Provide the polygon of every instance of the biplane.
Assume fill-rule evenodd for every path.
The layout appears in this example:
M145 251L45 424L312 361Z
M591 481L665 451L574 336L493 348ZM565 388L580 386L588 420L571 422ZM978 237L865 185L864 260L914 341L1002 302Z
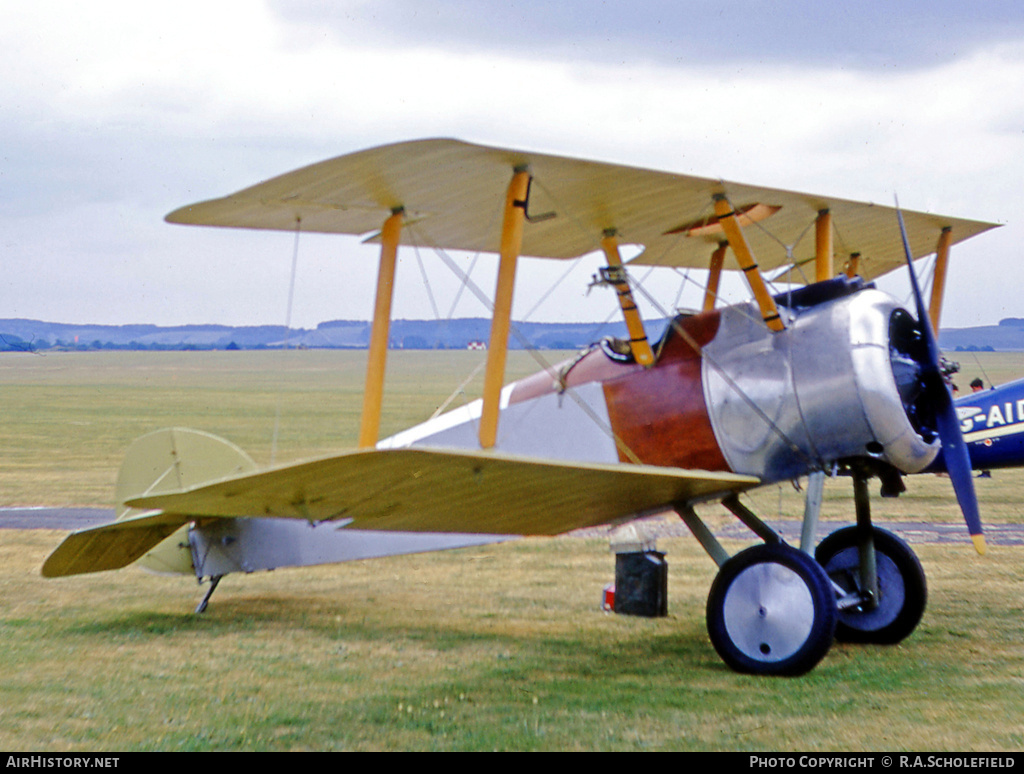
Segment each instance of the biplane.
M719 568L707 601L707 626L714 648L732 669L761 674L800 674L816 666L835 639L895 643L913 631L924 611L926 588L922 567L907 543L872 525L867 486L877 476L886 495L902 491L904 475L924 471L940 453L978 551L985 549L967 452L949 391L942 379L935 335L950 247L994 225L784 190L440 139L390 144L313 164L230 195L184 207L166 216L171 223L359 235L380 246L376 300L357 450L261 471L237 446L203 433L172 428L143 437L130 448L117 485L118 521L69 535L42 566L47 577L114 569L135 562L217 581L226 573L442 548L514 535L549 535L674 509ZM378 436L397 250L403 244L496 254L498 265L482 398L382 441ZM602 342L559 365L505 386L504 379L518 258L526 256L566 261L595 251L608 261L597 281L616 293L629 338ZM677 314L657 340L649 337L636 303L636 265L708 270L702 310ZM804 477L809 481L800 545L791 546L738 499L746 489ZM852 479L857 523L816 541L824 477L841 474ZM751 530L760 542L731 557L695 509L719 502ZM914 292L912 310L875 287L870 280L909 263ZM717 293L724 271L742 272L753 298L745 303L720 306ZM927 309L913 270L913 259L936 253L931 301ZM768 274L787 283L784 292L769 291ZM624 262L623 245L641 250Z

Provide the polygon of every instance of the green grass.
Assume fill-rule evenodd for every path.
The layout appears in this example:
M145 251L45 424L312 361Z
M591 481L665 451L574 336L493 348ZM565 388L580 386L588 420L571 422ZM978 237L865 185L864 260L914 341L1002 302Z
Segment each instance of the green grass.
M932 583L932 602L918 631L897 648L836 645L814 672L798 679L761 679L732 673L717 659L703 628L703 605L715 568L689 539L661 541L670 561L670 618L653 620L609 615L599 611L600 590L613 576L613 560L603 539L551 539L225 579L204 616L188 613L200 593L191 582L130 571L45 582L32 572L58 537L53 532L13 532L4 536L0 614L0 746L4 749L95 750L382 749L653 750L1010 750L1024 745L1020 585L1024 580L1020 550L998 550L982 561L962 547L921 546L921 557Z
M919 546L930 587L930 605L917 632L896 648L836 645L812 673L797 679L760 679L731 673L716 656L704 630L704 603L716 568L690 539L661 540L670 564L669 618L652 620L602 614L600 589L614 577L614 562L603 539L562 538L226 578L203 617L190 614L203 591L188 579L156 577L134 570L44 581L37 570L62 533L6 530L0 541L0 750L54 750L514 749L519 750L1019 750L1024 744L1024 560L1024 548L995 546L981 559L965 546ZM269 461L274 417L280 405L278 462L346 448L356 436L364 355L345 352L257 353L106 353L0 356L0 386L7 400L0 477L3 504L107 504L124 447L137 435L168 424L188 425L223 435L250 451L260 464ZM479 353L404 353L393 353L385 434L427 417L479 360ZM917 475L902 498L873 502L878 519L956 522L947 479ZM1021 489L1015 471L978 482L985 521L1020 522ZM803 509L801 495L788 485L758 490L747 501L766 518L796 516ZM849 481L828 482L824 518L851 521ZM1024 372L1016 355L979 355L988 374L999 382ZM536 370L527 356L513 353L512 374ZM710 523L732 519L705 506Z
M352 448L357 437L366 359L365 352L316 350L283 352L53 353L40 356L21 353L0 353L0 388L4 397L4 443L0 447L0 505L50 504L108 505L125 448L140 435L168 426L192 427L225 437L245 449L260 464L270 464L276 419L279 430L274 458L279 463ZM485 352L397 352L391 353L386 391L387 410L382 420L382 438L428 418L485 356ZM509 363L509 379L539 370L529 354L512 352ZM468 385L468 399L478 398L482 375Z

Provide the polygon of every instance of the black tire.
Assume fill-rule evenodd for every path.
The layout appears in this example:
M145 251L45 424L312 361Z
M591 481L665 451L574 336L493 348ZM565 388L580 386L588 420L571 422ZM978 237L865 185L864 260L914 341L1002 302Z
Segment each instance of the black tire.
M808 555L786 544L765 544L746 549L730 559L722 566L711 588L707 605L707 626L712 643L723 661L735 671L765 675L798 675L809 671L824 657L832 643L837 619L835 592L824 570Z
M839 611L836 639L845 642L884 644L895 644L907 637L919 624L926 606L927 589L924 571L912 549L900 538L885 530L873 528L879 591L878 607L867 611L854 608ZM856 527L849 527L834 532L821 542L815 553L816 558L832 580L848 592L857 590L860 585Z

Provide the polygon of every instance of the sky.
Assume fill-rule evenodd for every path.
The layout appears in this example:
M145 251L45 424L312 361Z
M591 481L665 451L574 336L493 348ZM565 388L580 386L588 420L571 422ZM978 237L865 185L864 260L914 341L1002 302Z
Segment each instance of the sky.
M1008 0L967 4L948 0L844 3L764 1L673 2L382 0L219 0L160 2L64 2L6 3L0 33L0 238L3 260L0 318L31 318L58 322L257 325L290 323L306 328L331 319L370 318L378 249L351 237L304 235L298 242L292 314L288 316L294 238L291 234L175 226L162 221L167 212L190 202L222 196L293 168L382 143L440 136L889 204L896 192L903 207L1005 224L953 249L943 327L983 325L1024 314L1018 268L1024 218L1024 4ZM513 314L535 320L604 320L616 307L610 291L586 289L599 261L595 257L571 265L522 261ZM482 316L487 312L432 253L402 250L396 289L395 317ZM700 303L696 284L681 289L679 274L660 271L643 280L659 309ZM485 257L474 270L475 282L492 293L494 260ZM902 295L906 285L895 279L882 285Z

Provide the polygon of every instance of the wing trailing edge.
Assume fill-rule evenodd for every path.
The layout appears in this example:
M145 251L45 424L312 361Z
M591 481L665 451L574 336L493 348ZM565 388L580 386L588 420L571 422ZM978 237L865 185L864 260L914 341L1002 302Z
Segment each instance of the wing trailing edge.
M637 465L596 464L542 460L482 452L410 448L389 450L364 450L236 477L175 493L140 497L126 501L128 506L178 515L189 520L216 517L286 517L311 521L344 520L359 529L534 535L549 535L617 520L679 502L695 501L758 486L757 477Z
M44 577L52 578L124 568L139 559L189 521L181 516L159 512L148 512L99 526L71 533L46 559L40 571Z

